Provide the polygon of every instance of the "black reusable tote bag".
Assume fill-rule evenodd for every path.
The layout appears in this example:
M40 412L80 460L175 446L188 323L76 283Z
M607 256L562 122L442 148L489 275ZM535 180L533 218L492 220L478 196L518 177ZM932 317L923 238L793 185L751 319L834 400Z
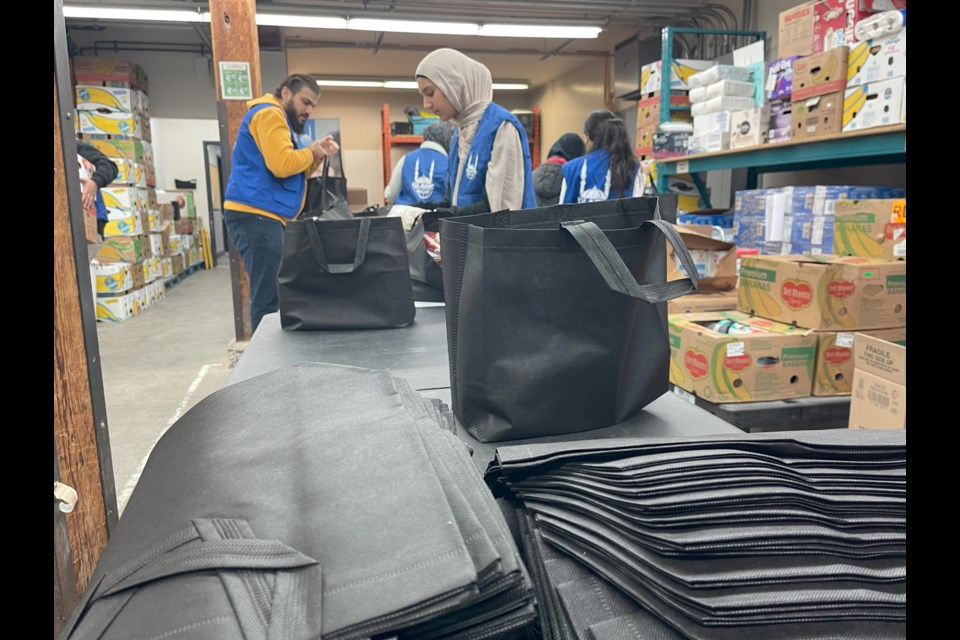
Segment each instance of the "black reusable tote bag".
M331 158L326 158L321 176L308 179L306 200L303 213L299 217L303 218L314 217L320 217L325 220L348 220L353 219L354 215L348 203L347 181L345 176L335 177L330 175ZM337 158L338 164L342 169L342 151L338 151Z
M668 390L669 350L665 301L695 291L698 281L690 253L673 226L660 218L657 196L447 218L440 221L443 250L443 275L453 411L463 425L479 441L491 442L585 431L622 422ZM667 283L665 235L692 277Z
M409 326L415 317L404 231L400 218L365 217L354 220L325 220L314 218L289 221L285 227L283 252L278 274L279 313L282 329L291 330L379 329Z
M414 299L418 301L431 302L444 302L441 266L427 250L424 239L427 233L439 231L439 217L437 213L428 211L421 215L416 221L412 229L406 234L408 255Z

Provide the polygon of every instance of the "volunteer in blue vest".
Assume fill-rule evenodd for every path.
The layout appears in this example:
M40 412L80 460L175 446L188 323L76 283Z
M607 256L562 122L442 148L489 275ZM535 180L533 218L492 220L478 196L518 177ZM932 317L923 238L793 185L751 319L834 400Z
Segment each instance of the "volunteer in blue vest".
M587 138L587 154L569 161L563 165L563 181L559 203L581 203L634 197L642 195L642 176L639 163L634 154L624 122L613 113L606 110L594 110L588 116L583 127Z
M427 126L423 132L423 142L419 148L401 157L396 164L391 175L391 179L384 192L384 198L393 204L412 205L443 200L445 196L447 184L448 152L454 128L452 124L439 120Z
M315 80L308 75L296 74L287 77L274 92L247 103L249 110L242 121L233 148L231 174L225 191L224 218L231 241L240 254L249 277L251 328L255 331L264 315L279 311L277 277L282 252L285 222L298 216L305 203L308 177L315 171L324 157L337 155L339 147L331 135L304 145L299 137L319 99L319 90Z
M108 221L108 211L101 190L117 178L119 169L113 161L93 145L83 141L77 140L77 151L79 156L94 165L94 171L89 175L89 179L81 179L82 187L82 202L84 210L95 209L97 221L97 232L103 239L105 227Z
M455 125L457 130L453 137L449 154L449 163L450 215L462 215L507 209L515 210L536 207L531 168L530 149L525 131L515 116L492 100L492 75L486 66L453 49L444 48L433 51L420 62L415 74L424 109Z

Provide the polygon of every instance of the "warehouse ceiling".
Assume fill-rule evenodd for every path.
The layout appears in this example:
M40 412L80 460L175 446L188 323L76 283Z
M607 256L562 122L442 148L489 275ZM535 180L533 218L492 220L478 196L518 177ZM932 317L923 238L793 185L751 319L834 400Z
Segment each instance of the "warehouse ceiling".
M257 0L256 5L259 12L296 13L347 18L384 18L400 20L466 21L480 23L594 25L603 29L597 39L518 38L434 35L277 27L259 27L258 32L261 51L286 51L289 72L300 71L345 77L384 76L407 77L410 73L410 60L438 47L453 47L486 61L497 79L525 80L536 88L598 56L611 55L618 44L636 36L655 36L664 25L688 26L706 29L746 29L744 15L751 15L751 0L396 0ZM66 18L67 32L71 55L105 55L129 51L184 52L211 57L210 25L206 24L143 22ZM185 0L109 0L76 2L64 0L65 4L210 10L208 3ZM354 55L335 55L336 70L322 64L326 53L354 51ZM311 64L296 50L313 55Z

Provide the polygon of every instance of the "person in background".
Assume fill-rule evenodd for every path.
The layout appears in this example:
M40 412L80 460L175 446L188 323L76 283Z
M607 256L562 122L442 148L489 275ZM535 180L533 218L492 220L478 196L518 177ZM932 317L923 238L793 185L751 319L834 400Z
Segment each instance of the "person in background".
M77 139L77 154L94 166L94 170L89 179L81 179L82 187L82 203L85 211L95 207L97 220L97 232L102 239L108 219L108 214L104 199L100 190L115 180L119 171L117 165L97 148L86 142Z
M324 157L337 155L339 147L331 135L302 146L300 136L319 98L319 90L315 80L306 74L294 74L285 79L273 93L247 103L249 110L241 122L232 153L232 169L225 192L224 217L230 239L240 254L249 276L251 328L255 331L264 315L278 311L277 275L281 258L285 223L300 214L306 199L307 179L316 169Z
M559 203L580 203L633 197L642 195L640 165L633 152L624 121L608 110L595 110L589 114L583 127L587 138L587 154L568 162L562 167L563 181Z
M415 75L424 109L457 126L449 152L449 199L445 199L449 215L462 215L507 209L536 208L529 145L523 126L512 113L492 101L492 75L486 66L453 49L443 48L434 51L425 56L416 69Z
M418 149L410 152L401 157L393 168L390 181L384 191L384 199L392 204L415 205L422 203L442 200L446 195L447 185L448 153L454 126L446 122L436 121L427 126L423 133L423 142Z
M565 134L558 139L549 150L547 159L533 173L534 188L537 200L537 205L541 207L558 204L563 180L562 166L568 161L583 155L585 151L585 143L579 134L570 132Z

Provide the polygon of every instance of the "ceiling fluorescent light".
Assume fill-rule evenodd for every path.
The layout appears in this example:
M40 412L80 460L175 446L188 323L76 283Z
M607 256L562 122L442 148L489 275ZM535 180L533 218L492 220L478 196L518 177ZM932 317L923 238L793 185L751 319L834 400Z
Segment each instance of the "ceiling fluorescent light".
M347 24L347 29L399 33L414 33L456 35L477 35L479 26L474 23L415 21L351 18Z
M480 26L478 35L483 36L514 37L543 38L561 38L576 39L597 38L602 29L594 26L561 26L498 24L488 24Z
M526 83L498 83L494 82L492 85L492 90L527 90L530 86Z
M418 85L416 81L406 81L392 80L388 80L383 83L384 88L391 89L418 89Z
M386 85L383 81L377 80L316 80L318 86L337 87L363 87L382 88Z
M260 26L270 26L304 28L333 29L347 29L347 20L342 18L287 14L258 13L256 15L256 23Z
M210 22L209 13L196 11L156 9L115 8L100 6L63 6L63 14L65 18L80 18L114 20L141 21L205 22Z

